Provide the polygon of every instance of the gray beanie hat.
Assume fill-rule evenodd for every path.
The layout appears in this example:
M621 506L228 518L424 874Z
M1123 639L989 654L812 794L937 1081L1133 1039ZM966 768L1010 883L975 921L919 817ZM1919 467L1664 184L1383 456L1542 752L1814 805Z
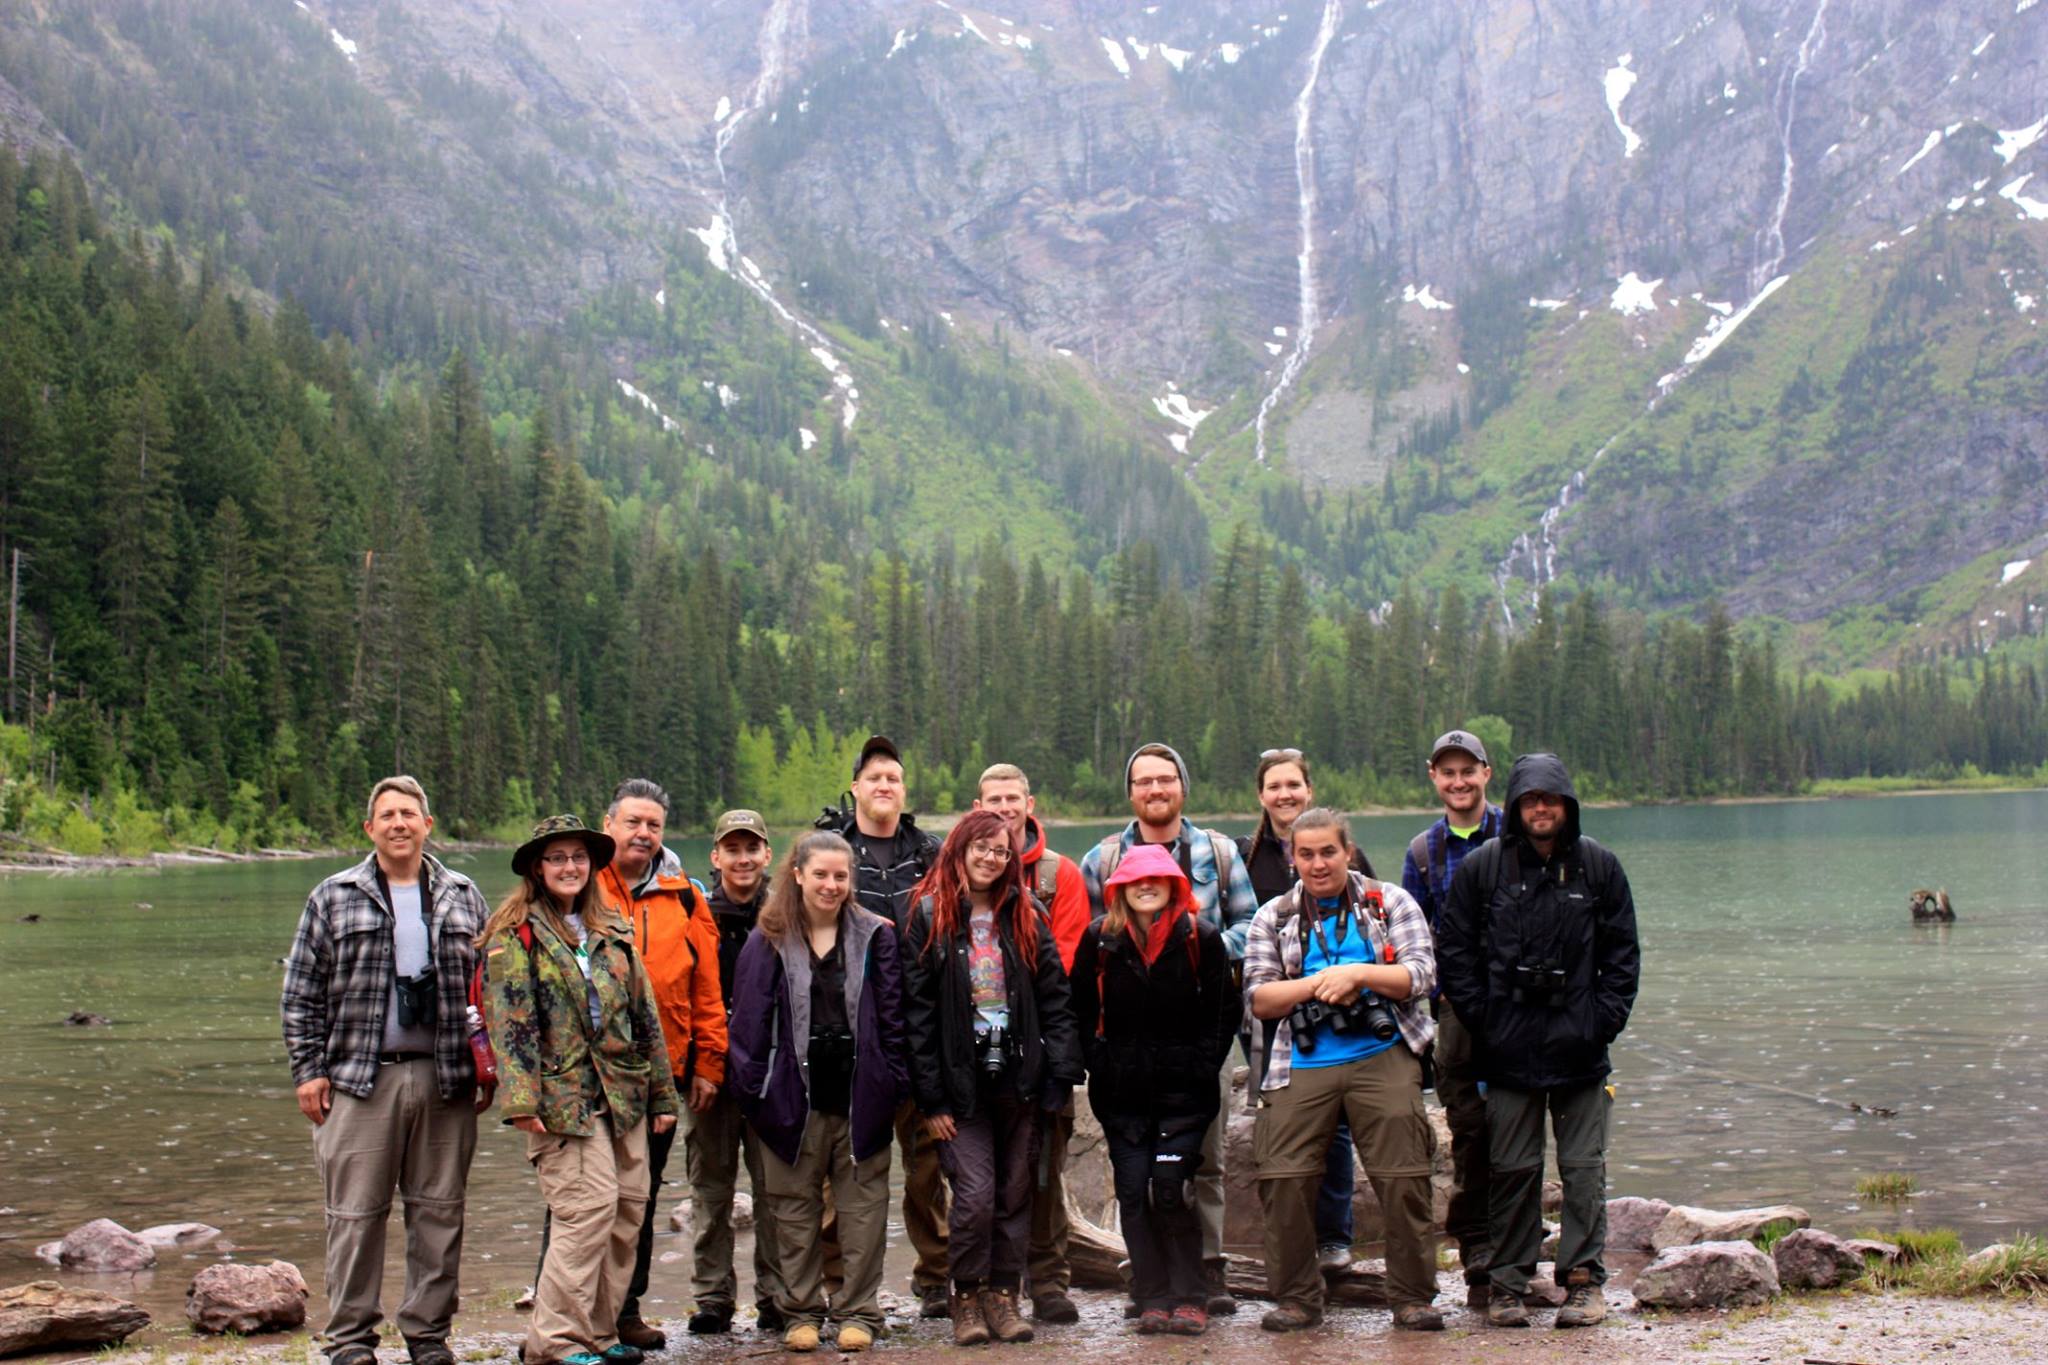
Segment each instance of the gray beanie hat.
M1170 757L1177 771L1183 791L1187 793L1191 788L1189 771L1183 759L1172 746L1156 742L1139 746L1127 759L1125 771L1126 789L1130 786L1131 772L1138 757L1148 756L1148 750L1155 756Z

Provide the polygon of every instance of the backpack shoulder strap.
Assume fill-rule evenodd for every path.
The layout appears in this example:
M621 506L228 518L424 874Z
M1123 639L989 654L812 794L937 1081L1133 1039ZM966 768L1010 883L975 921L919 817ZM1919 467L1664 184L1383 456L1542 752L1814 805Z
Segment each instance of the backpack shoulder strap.
M1121 832L1110 834L1100 841L1097 847L1099 856L1098 869L1100 884L1106 885L1120 862L1123 851Z
M1034 891L1049 913L1057 890L1057 878L1061 855L1049 849L1042 854L1035 868Z

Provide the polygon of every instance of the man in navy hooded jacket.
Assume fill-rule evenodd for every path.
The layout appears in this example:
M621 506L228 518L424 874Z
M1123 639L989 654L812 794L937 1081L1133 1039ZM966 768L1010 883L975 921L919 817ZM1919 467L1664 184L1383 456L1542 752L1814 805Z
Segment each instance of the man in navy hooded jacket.
M1555 1271L1568 1296L1556 1319L1559 1327L1590 1325L1604 1317L1605 1159L1610 1045L1626 1025L1637 993L1640 960L1631 890L1617 858L1580 832L1580 811L1570 777L1555 754L1530 754L1517 759L1508 778L1504 834L1464 857L1443 910L1437 949L1440 987L1475 1037L1479 1074L1487 1082L1492 1258L1488 1321L1497 1326L1527 1326L1525 1300L1542 1244L1541 1185L1546 1110L1556 1135L1565 1202Z

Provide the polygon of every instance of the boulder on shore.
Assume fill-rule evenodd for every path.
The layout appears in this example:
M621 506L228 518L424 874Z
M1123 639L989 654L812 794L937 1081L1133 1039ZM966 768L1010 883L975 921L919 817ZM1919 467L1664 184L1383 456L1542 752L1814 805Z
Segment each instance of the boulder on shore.
M233 1263L215 1264L202 1269L186 1292L185 1314L198 1332L217 1335L232 1332L242 1335L293 1330L305 1325L309 1290L296 1265L275 1260L264 1266Z
M1714 1309L1755 1305L1766 1302L1781 1292L1777 1269L1771 1257L1745 1239L1676 1246L1665 1250L1639 1273L1632 1288L1639 1305L1675 1309Z
M1845 1245L1864 1258L1874 1257L1888 1264L1898 1262L1901 1258L1901 1249L1896 1243L1874 1238L1853 1238L1845 1240Z
M133 1303L99 1291L70 1289L46 1280L0 1289L0 1357L61 1346L92 1347L118 1343L150 1323L149 1313Z
M204 1246L221 1236L221 1230L206 1224L197 1222L182 1222L152 1226L134 1234L145 1243L155 1248L186 1249Z
M58 1246L58 1264L67 1269L105 1273L130 1273L151 1268L156 1262L156 1250L135 1234L112 1220L103 1218L93 1220L71 1231Z
M1649 1252L1656 1250L1652 1240L1656 1230L1673 1208L1669 1203L1658 1199L1629 1196L1608 1200L1607 1205L1607 1227L1606 1246L1615 1251Z
M1867 1271L1863 1255L1843 1239L1818 1229L1802 1228L1787 1234L1775 1243L1771 1254L1777 1269L1781 1287L1785 1289L1828 1289L1861 1278Z
M1651 1236L1651 1249L1660 1252L1672 1247L1727 1241L1747 1241L1773 1223L1790 1222L1797 1228L1809 1227L1811 1221L1807 1211L1792 1205L1778 1205L1730 1211L1721 1211L1684 1205L1672 1207Z

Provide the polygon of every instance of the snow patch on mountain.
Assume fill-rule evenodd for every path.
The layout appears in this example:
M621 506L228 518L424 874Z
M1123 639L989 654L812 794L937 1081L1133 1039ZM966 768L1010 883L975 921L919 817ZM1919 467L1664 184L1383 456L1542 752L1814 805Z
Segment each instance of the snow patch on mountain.
M1663 284L1662 279L1644 281L1633 270L1620 278L1610 297L1610 308L1628 317L1656 309L1655 290Z
M1616 59L1616 64L1605 72L1603 80L1607 105L1614 123L1624 139L1624 159L1631 158L1642 145L1644 140L1622 119L1621 106L1638 80L1638 74L1631 69L1632 54L1624 53Z
M1129 79L1131 75L1131 68L1120 40L1102 35L1099 40L1109 60L1123 78Z

